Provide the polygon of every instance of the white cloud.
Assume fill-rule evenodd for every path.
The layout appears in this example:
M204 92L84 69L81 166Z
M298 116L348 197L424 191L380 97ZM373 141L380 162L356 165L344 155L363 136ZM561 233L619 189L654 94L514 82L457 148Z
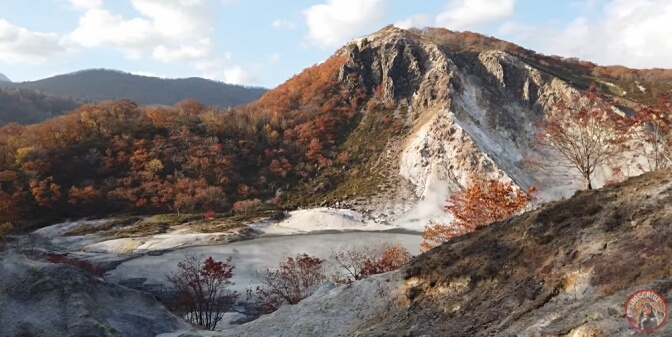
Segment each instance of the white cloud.
M235 65L231 60L233 56L229 53L225 53L221 59L212 59L196 63L195 67L202 72L204 78L215 80L220 80L228 83L246 85L253 85L257 84L260 77L267 72L269 67L279 64L282 57L280 53L275 53L268 56L264 61L247 63L243 65Z
M74 9L91 9L98 8L102 6L102 0L67 0Z
M198 60L209 56L212 50L212 41L208 38L201 38L200 40L195 42L192 44L183 45L174 49L170 49L164 45L160 45L153 48L152 55L154 59L164 62L172 62L181 61Z
M503 26L500 32L508 38L547 54L555 54L571 57L577 57L604 65L618 64L630 67L643 68L661 67L672 68L672 26L669 22L672 17L672 3L668 0L612 0L605 4L597 19L591 20L585 17L579 17L563 27L551 26L528 26L509 23Z
M0 19L0 60L9 63L36 63L43 62L57 56L67 53L68 49L64 45L62 37L54 33L46 33L29 31L28 29L14 25L3 19Z
M251 84L256 80L244 66L234 64L231 54L215 55L215 46L211 37L215 26L214 5L218 3L232 3L236 1L190 0L129 0L137 13L135 17L124 17L95 4L97 0L69 0L72 4L84 10L80 17L78 26L68 37L70 42L87 48L110 47L121 50L127 58L136 59L147 57L166 63L181 63L186 64L200 72L202 77L237 84Z
M403 20L394 23L394 26L400 28L404 29L415 28L423 28L429 25L431 21L428 15L421 14L419 15L415 15Z
M100 7L89 7L80 18L78 26L68 37L74 42L89 48L103 46L121 48L129 57L136 58L146 52L150 53L162 61L174 61L182 59L193 59L197 54L202 57L209 52L208 35L213 31L214 17L207 3L203 1L193 0L170 1L152 0L131 0L131 4L141 16L128 19ZM70 0L81 2L89 2L92 0Z
M436 25L455 30L467 30L477 28L504 19L513 15L516 0L451 0L444 11L438 14L436 18Z
M130 71L131 74L141 76L149 77L164 78L168 78L168 77L157 75L156 73L144 71Z
M244 84L253 83L255 80L249 72L244 69L240 66L235 66L224 70L223 75L224 73L224 80L226 83L237 84Z
M336 47L359 34L366 32L376 26L379 26L386 16L387 0L327 0L325 3L312 6L302 12L309 30L306 38L309 43L324 48Z
M277 29L292 30L296 28L296 24L294 22L286 20L281 20L279 19L272 22L272 27Z

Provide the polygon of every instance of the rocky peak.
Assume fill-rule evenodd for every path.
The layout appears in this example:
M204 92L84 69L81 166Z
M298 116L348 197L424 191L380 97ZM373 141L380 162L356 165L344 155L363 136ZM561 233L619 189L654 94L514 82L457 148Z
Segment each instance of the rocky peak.
M407 124L411 126L411 131L400 146L396 143L390 146L388 153L396 153L398 164L395 173L415 185L411 192L421 199L428 198L430 191L438 186L451 192L462 188L473 174L480 174L507 181L512 180L525 189L531 185L552 191L561 184L545 174L531 171L523 165L525 157L532 153L531 141L535 132L535 122L549 110L558 97L578 96L581 92L570 83L532 65L506 48L498 49L492 46L476 48L459 48L459 44L445 41L420 31L387 27L378 32L352 40L337 53L347 58L339 74L341 82L356 78L366 89L368 94L398 112L404 110ZM566 195L579 186L563 186L551 196Z

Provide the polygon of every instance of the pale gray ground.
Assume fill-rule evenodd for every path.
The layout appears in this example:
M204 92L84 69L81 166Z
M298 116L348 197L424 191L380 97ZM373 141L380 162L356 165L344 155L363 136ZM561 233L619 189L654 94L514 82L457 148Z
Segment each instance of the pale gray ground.
M231 288L243 293L246 287L252 287L258 284L254 276L257 270L265 268L273 268L282 260L300 253L305 253L326 259L332 251L345 246L365 246L381 242L398 242L405 246L413 255L419 254L419 247L422 237L418 234L406 234L379 232L347 232L345 233L319 234L312 234L289 236L263 237L252 240L235 242L224 245L218 245L186 248L177 250L158 256L144 256L121 263L116 269L111 271L108 279L115 280L143 277L148 278L147 283L160 283L165 282L165 275L176 269L178 263L185 258L185 254L201 254L205 256L211 256L217 260L224 260L231 255L236 268L233 280L236 284Z
M20 255L0 254L0 337L31 336L49 337L120 336L136 337L151 336L180 329L187 329L191 326L171 313L150 295L109 283L88 274L81 269L66 265L36 262Z

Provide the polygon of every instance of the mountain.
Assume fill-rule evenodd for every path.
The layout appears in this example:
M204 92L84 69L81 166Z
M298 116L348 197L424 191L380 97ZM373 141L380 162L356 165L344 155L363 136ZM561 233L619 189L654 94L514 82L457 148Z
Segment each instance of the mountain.
M541 196L537 209L456 238L414 259L406 268L331 290L326 285L316 296L224 333L239 336L266 336L282 331L290 335L434 336L619 336L631 334L623 304L634 290L649 288L671 296L669 211L672 171L641 172L652 169L626 158L618 164L627 181L613 184L617 169L608 165L598 166L592 178L598 190L582 191L585 183L564 166L553 167L552 171L528 164L530 158L550 166L558 153L542 152L534 145L540 120L555 113L554 107L561 98L580 108L590 106L584 95L593 81L605 96L594 96L598 104L615 102L614 113L630 119L631 110L655 102L670 90L670 71L604 67L578 60L541 55L509 43L473 33L457 33L441 29L405 30L389 27L350 42L325 61L308 68L252 102L229 109L210 109L195 100L183 100L171 106L142 105L125 99L89 103L70 113L28 127L14 126L0 129L0 223L10 222L21 232L66 219L100 218L110 214L161 214L160 219L200 217L205 213L232 214L234 219L255 219L262 212L322 206L345 208L364 219L418 232L444 214L445 198L468 185L475 174L525 187L536 186ZM163 220L152 231L166 233Z
M14 122L22 124L29 124L38 123L52 117L60 115L78 108L82 103L68 99L44 94L33 90L10 88L0 88L0 125Z
M442 215L445 197L467 185L474 174L513 183L525 189L535 186L545 201L568 196L585 185L569 168L559 167L551 173L528 164L530 158L551 164L556 154L542 153L535 148L536 125L561 97L585 106L582 94L593 80L618 86L620 76L598 77L595 69L610 69L579 61L543 56L499 40L477 35L439 30L414 31L387 27L380 31L351 41L324 62L310 67L250 104L216 112L193 100L183 101L172 107L142 106L127 100L101 102L84 106L75 112L31 127L17 140L15 134L0 134L1 154L0 168L19 178L0 195L7 202L0 215L32 226L62 218L89 216L110 212L203 212L209 210L228 212L245 203L283 209L324 206L347 208L366 213L378 222L421 231L430 220ZM647 88L645 96L610 96L602 100L617 100L623 110L638 103L634 99L658 100L653 88L666 88L668 70L623 70L619 73ZM600 187L616 173L612 166L602 165L593 174L594 185ZM634 176L646 170L645 166L623 161L620 170ZM23 192L42 185L44 194ZM598 86L608 94L613 88L606 84ZM65 76L75 78L100 71ZM48 194L47 185L61 192ZM126 77L122 73L102 72L114 76Z
M12 82L8 77L1 73L0 74L0 82Z
M257 320L222 332L222 336L266 336L280 331L289 336L442 336L466 337L479 336L559 337L582 336L631 336L636 332L628 323L637 324L640 311L625 313L625 305L631 295L640 290L651 289L668 299L672 297L672 280L668 261L672 256L672 229L669 225L671 215L666 206L672 202L672 171L668 169L643 175L597 191L579 192L570 199L547 204L536 210L493 224L452 240L416 258L400 270L368 278L334 289L325 286L318 293L295 305L286 306ZM667 336L672 333L672 325L665 324L652 335ZM667 314L659 310L659 320Z
M365 172L366 182L327 172L308 183L302 192L319 191L322 185L331 186L330 190L321 194L313 194L307 202L335 204L364 211L371 210L381 213L390 221L420 224L439 213L446 196L463 188L474 174L512 182L523 188L537 186L546 200L567 197L575 190L583 187L580 180L561 175L572 173L559 166L552 174L528 165L529 157L551 162L555 158L537 152L534 145L538 121L552 109L558 98L585 104L580 98L592 81L625 111L630 106L655 101L670 90L671 70L633 70L621 67L600 67L588 62L541 55L506 42L471 33L455 33L444 29L408 30L387 27L379 32L353 40L335 54L343 59L338 81L363 88L369 101L360 128L372 119L389 119L390 125L376 127L376 134L361 135L356 128L345 143L349 153L366 145L370 162L357 170ZM640 95L612 95L625 87L624 77L650 88ZM594 174L599 186L613 174L610 167L602 166ZM643 171L629 163L620 163L633 175Z
M173 105L183 99L195 99L208 106L216 106L224 108L231 106L235 106L250 102L260 97L267 90L262 88L245 87L207 80L201 78L167 79L135 75L118 71L99 69L91 69L30 82L14 83L10 85L16 88L37 90L45 93L79 100L96 101L116 99L129 99L139 104Z

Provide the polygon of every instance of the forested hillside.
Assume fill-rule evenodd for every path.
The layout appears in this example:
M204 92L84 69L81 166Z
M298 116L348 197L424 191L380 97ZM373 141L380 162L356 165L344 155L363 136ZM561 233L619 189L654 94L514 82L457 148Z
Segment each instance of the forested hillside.
M72 100L44 94L32 90L11 88L0 88L0 125L14 122L22 124L29 124L38 123L44 120L64 113L75 109L82 104Z
M364 97L344 88L337 80L339 68L345 59L335 57L318 66L306 70L254 104L224 111L209 109L194 100L181 101L173 107L140 107L129 100L109 101L86 105L68 114L31 126L9 125L0 129L0 213L1 219L22 223L40 214L44 221L62 217L77 217L123 211L152 212L183 212L230 209L236 201L258 199L282 204L282 196L275 198L278 189L312 177L319 171L334 164L345 165L349 159L338 152L344 128L352 127L358 120L356 112Z
M6 84L18 88L32 89L46 93L70 98L78 100L99 101L105 100L128 99L140 104L173 105L182 99L195 99L207 106L216 106L224 108L248 103L259 98L267 90L262 88L251 88L223 83L199 78L173 79L164 79L130 74L119 71L99 69L91 69L68 74L60 75L36 81Z

